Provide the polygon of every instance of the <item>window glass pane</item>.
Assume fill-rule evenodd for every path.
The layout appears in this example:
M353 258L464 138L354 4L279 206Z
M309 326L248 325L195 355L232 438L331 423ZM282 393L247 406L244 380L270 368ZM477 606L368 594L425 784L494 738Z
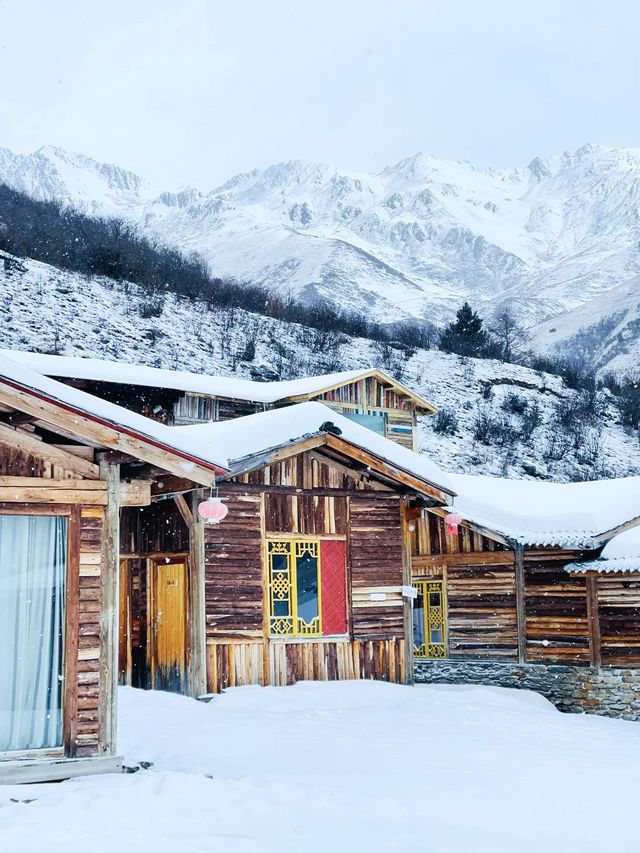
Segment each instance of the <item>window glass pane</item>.
M371 430L385 436L385 417L383 413L379 415L367 415L358 413L346 412L341 413L349 419L366 427Z
M418 588L418 595L413 604L413 632L414 646L419 649L425 643L424 628L424 600L421 588Z
M0 751L50 748L62 745L62 697L64 610L67 539L67 520L61 516L0 516L0 697Z
M298 618L308 625L319 615L318 576L318 558L306 553L296 559L297 574L296 578L297 584L297 608Z
M273 600L272 613L273 616L281 617L290 615L291 610L289 568L288 558L288 554L271 554L271 560L272 582L272 596Z

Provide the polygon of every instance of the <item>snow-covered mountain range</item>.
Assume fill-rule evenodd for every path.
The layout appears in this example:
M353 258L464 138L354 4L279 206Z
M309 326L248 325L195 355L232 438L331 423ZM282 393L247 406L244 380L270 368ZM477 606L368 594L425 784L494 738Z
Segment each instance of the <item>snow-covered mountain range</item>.
M27 156L0 149L0 180L39 199L57 199L93 214L122 217L164 243L203 255L215 274L259 283L309 303L321 297L385 321L410 316L442 322L466 299L487 316L503 303L512 303L531 330L533 345L542 350L583 348L600 368L631 371L640 361L640 149L614 149L587 144L574 153L534 160L525 168L495 169L418 154L372 175L339 171L336 167L291 161L236 176L210 192L189 188L169 193L128 171L49 146Z

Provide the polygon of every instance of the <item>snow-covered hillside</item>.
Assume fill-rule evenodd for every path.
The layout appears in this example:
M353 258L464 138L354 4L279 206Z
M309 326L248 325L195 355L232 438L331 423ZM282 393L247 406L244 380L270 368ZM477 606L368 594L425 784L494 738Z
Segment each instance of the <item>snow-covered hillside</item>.
M611 149L587 144L575 153L535 160L524 169L479 168L471 163L446 161L420 153L372 175L343 172L332 166L291 161L236 176L210 192L190 188L168 193L127 171L48 146L26 157L0 148L0 180L41 199L59 199L91 213L121 216L166 243L203 254L215 273L265 285L309 302L321 297L386 321L411 314L437 321L449 316L466 298L486 315L502 302L511 302L529 326L587 305L584 314L574 312L566 320L594 323L615 313L621 292L639 303L637 282L630 281L640 273L640 149ZM629 325L622 347L632 362L638 326ZM534 341L554 339L534 329Z
M591 364L602 373L610 372L622 376L626 375L640 379L640 275L573 310L538 325L534 330L529 344L538 352L561 353L572 356Z
M415 350L401 351L366 340L313 330L234 309L210 311L205 305L168 295L162 306L133 285L63 272L41 263L25 260L26 272L0 270L0 347L108 358L159 367L259 378L285 378L379 365L441 408L453 410L458 422L453 432L438 432L436 418L423 419L421 440L423 452L447 469L464 472L502 473L517 477L569 480L640 473L640 446L637 433L623 430L609 395L598 401L598 415L573 423L573 413L585 410L579 396L557 377L490 360L463 359L437 351Z

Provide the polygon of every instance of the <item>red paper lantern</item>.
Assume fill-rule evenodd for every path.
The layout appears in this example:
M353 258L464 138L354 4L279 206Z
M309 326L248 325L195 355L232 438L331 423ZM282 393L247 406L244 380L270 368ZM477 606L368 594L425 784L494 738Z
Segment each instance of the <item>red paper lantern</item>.
M447 514L444 519L445 524L446 528L448 534L453 535L457 535L459 526L462 520L462 516L459 513L453 512Z
M225 518L228 513L228 507L223 503L221 498L217 497L209 497L198 505L198 514L208 523L219 523Z

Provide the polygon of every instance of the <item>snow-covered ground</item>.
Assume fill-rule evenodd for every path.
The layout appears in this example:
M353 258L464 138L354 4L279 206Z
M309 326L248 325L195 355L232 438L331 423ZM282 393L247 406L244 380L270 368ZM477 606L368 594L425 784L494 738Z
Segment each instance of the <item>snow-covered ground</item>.
M5 853L114 853L131 849L143 853L361 853L418 853L499 853L638 852L637 793L640 780L640 725L601 717L560 714L544 699L530 692L476 687L404 687L372 682L302 683L290 688L237 688L205 704L172 694L120 690L121 749L129 766L146 759L154 768L129 775L109 775L49 785L0 787L0 849Z

